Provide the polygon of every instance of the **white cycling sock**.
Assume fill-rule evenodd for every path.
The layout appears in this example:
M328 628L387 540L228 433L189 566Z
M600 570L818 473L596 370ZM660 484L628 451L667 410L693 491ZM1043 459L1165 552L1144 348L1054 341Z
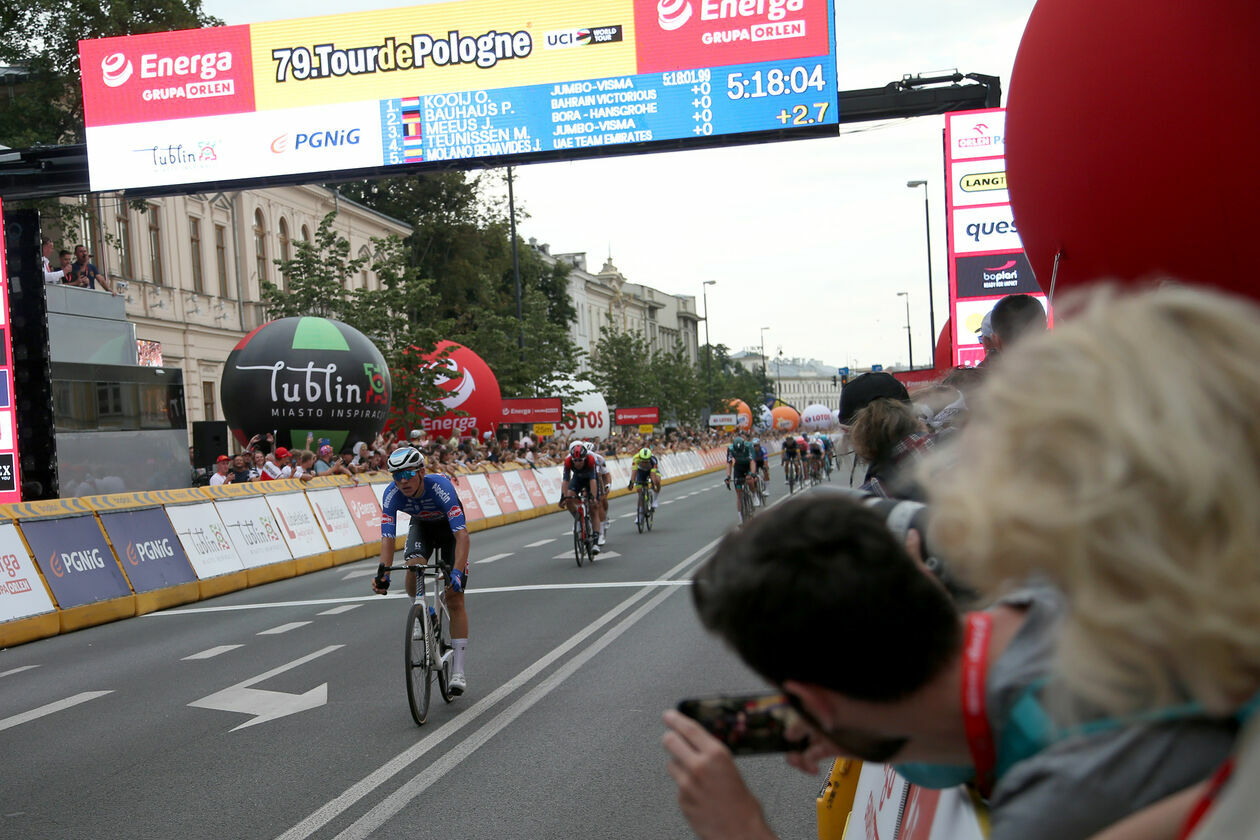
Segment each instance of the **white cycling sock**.
M653 503L657 503L656 502L659 496L659 491L653 489L652 493L652 497Z
M453 652L452 673L463 673L465 653L468 641L467 637L466 638L452 639Z

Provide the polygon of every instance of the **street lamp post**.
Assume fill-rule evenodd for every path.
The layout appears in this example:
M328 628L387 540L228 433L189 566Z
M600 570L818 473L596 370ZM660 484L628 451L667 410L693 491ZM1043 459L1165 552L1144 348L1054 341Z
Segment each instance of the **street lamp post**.
M764 333L771 327L761 327L760 332L761 355L762 361L762 374L763 386L762 395L763 405L768 389L767 364L767 360L764 349Z
M507 177L511 246L515 292L515 298L518 323L518 345L521 361L525 360L525 351L523 317L522 290L516 232L516 225L513 186L513 177L512 166L507 166Z
M713 400L710 369L712 350L709 338L709 321L707 313L707 286L716 284L716 280L708 280L702 282L702 296L704 308L705 336L705 363L706 387L709 411L711 412L713 407Z
M906 324L909 359L909 369L914 370L913 360L912 337L910 321L909 304L909 297L908 292L898 292L896 296L905 297L906 307Z
M930 216L927 185L927 180L912 180L907 182L907 187L911 188L924 187L925 222L925 228L927 252L927 268L929 300L929 307L931 338L930 347L934 348L937 340L937 334L935 329L934 302L932 274L930 227Z

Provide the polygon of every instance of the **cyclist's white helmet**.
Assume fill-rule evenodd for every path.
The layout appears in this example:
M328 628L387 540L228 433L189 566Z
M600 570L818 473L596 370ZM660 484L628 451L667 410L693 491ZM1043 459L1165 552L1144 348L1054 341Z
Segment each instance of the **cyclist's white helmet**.
M573 457L580 460L587 455L587 448L583 441L576 441L571 446L570 450Z
M580 447L585 448L585 442L579 439L580 440L574 440L569 446L570 452L573 452Z
M411 469L419 469L423 464L423 455L418 449L408 446L396 448L390 455L387 462L389 471L394 472Z

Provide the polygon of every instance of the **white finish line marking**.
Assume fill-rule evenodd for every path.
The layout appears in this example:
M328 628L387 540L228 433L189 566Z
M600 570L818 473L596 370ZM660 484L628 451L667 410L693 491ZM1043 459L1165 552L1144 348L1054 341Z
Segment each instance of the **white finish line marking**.
M28 665L11 669L0 673L0 678L40 667L39 665Z
M182 658L181 661L208 659L241 647L244 645L234 644L232 645L223 645L214 647Z
M490 563L513 555L510 551L509 553L505 553L495 554L480 560L474 561L475 564L481 564Z
M307 621L287 623L264 631L260 631L257 635L273 635L282 634L301 627L311 624L313 622Z
M8 718L0 719L0 731L25 723L109 694L114 692L110 691L100 691L84 692Z
M305 840L342 815L367 795L378 795L378 788L386 781L409 767L431 750L486 714L500 702L521 687L530 684L588 638L646 597L652 590L644 585L640 590L584 628L474 705L383 765L277 838L281 840ZM369 837L373 831L398 813L448 772L534 705L668 597L671 589L659 592L599 638L549 674L542 682L372 808L338 835L335 840L349 840ZM691 582L672 579L709 553L721 538L710 542L658 578L653 584L675 586Z
M538 547L555 541L555 538L546 538L523 546L529 548Z
M621 557L622 555L618 552L604 550L596 556L596 563L600 560ZM573 554L570 552L555 556L553 559L557 560L564 559L573 559Z
M319 615L338 615L358 608L361 604L347 604L325 610L317 614Z

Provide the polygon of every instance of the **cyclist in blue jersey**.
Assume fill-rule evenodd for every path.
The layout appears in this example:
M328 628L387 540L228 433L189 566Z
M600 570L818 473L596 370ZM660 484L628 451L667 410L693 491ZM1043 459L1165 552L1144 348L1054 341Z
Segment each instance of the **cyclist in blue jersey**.
M404 560L421 557L429 561L436 547L441 547L443 563L449 576L449 585L446 595L454 653L450 689L453 694L463 694L467 686L464 667L468 635L468 622L464 595L468 574L470 540L462 507L454 485L447 476L439 474L425 475L423 454L415 447L405 446L394 450L388 458L388 466L393 476L393 483L385 490L382 501L381 546L381 564L372 583L372 591L382 595L387 593L391 581L385 565L392 562L395 550L395 524L397 513L404 512L411 516L410 527L404 550ZM417 591L417 574L408 570L405 582L407 594L414 598Z

